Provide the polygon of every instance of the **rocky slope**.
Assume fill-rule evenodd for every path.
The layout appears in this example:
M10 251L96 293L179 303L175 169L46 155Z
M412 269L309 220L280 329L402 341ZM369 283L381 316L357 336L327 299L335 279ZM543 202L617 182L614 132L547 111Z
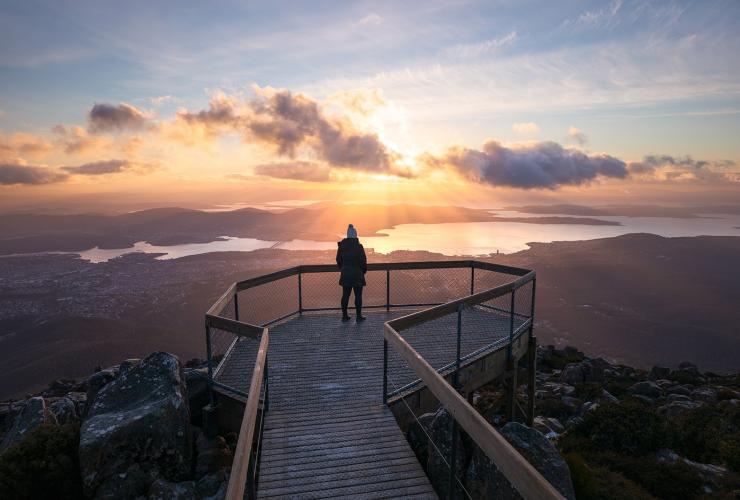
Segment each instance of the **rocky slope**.
M156 352L141 360L128 360L116 366L98 371L82 382L58 380L41 394L23 400L6 404L0 416L2 439L0 443L0 498L120 498L178 499L224 498L235 436L230 436L230 445L223 436L208 440L197 425L204 400L204 381L197 368L183 368L177 356L162 352Z
M474 406L567 498L596 499L656 498L736 498L740 490L740 377L702 372L692 363L683 363L675 370L655 366L648 371L589 357L574 348L557 349L551 346L539 349L536 400L537 417L532 428L504 419L502 409L505 394L493 384L474 394ZM184 367L175 355L157 351L142 360L130 360L98 371L83 381L58 380L38 395L0 405L0 498L150 498L216 499L224 496L236 438L234 434L207 439L199 427L206 386L197 360ZM406 436L441 497L449 490L450 415L443 409L419 417ZM456 476L473 498L520 498L484 454L463 434L458 441Z

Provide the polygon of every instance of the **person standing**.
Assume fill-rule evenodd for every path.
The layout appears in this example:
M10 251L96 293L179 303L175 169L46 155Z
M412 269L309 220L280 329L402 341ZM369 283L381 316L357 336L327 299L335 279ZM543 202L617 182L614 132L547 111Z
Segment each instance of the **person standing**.
M338 249L336 257L337 264L341 272L339 283L342 287L343 291L341 299L342 317L343 322L349 321L350 317L347 312L350 295L353 291L356 313L356 322L363 322L366 318L362 316L362 289L366 285L365 276L367 269L367 261L364 249L358 238L357 232L352 223L348 225L347 237L338 243Z

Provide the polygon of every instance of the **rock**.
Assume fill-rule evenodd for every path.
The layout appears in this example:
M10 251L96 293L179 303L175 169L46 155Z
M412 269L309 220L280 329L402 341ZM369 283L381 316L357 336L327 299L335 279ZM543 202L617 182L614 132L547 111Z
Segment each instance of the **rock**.
M679 455L673 451L668 449L661 449L656 454L658 461L673 463L682 462L696 471L705 483L705 491L710 492L719 489L719 484L727 473L727 469L718 465L701 463L692 461Z
M65 424L79 421L79 415L77 411L77 406L74 400L65 396L52 403L49 408L56 421L60 424Z
M690 397L694 400L700 401L708 403L715 403L717 400L717 394L715 390L711 388L707 387L701 387L691 392Z
M189 403L189 409L193 425L202 426L202 412L204 407L209 404L208 381L207 374L207 370L195 369L186 369L184 372L188 395Z
M452 416L443 408L436 412L435 416L430 425L429 434L437 449L429 448L426 471L435 490L441 497L447 497L450 487L448 462L452 448L452 437L451 428ZM465 465L467 461L466 453L463 443L462 430L458 426L458 435L456 451L455 473L456 477L461 478L465 475Z
M667 388L666 391L667 394L678 394L688 396L691 394L691 389L688 388L682 385L675 385L675 386Z
M661 390L659 386L654 382L650 381L641 381L643 382L638 382L628 388L628 392L633 395L645 396L649 398L657 398L661 396Z
M88 413L81 426L79 453L81 473L85 494L90 497L121 496L126 497L146 494L152 482L160 478L176 483L189 478L192 462L192 450L186 390L179 361L174 355L157 351L101 387L92 400L88 400Z
M602 358L585 359L581 364L585 382L603 382L605 378L605 372L607 369L611 369L612 365L607 361Z
M686 361L683 361L678 366L678 370L699 377L701 374L698 369L697 365Z
M568 410L574 413L578 410L581 405L581 401L579 399L567 396L561 397L561 402L564 403Z
M546 435L552 431L548 424L548 420L544 417L538 416L533 419L533 423L532 427L539 431L544 435Z
M689 402L693 401L689 397L682 394L669 394L666 398L666 404L669 404L677 401L682 402Z
M666 379L670 374L670 369L666 367L657 366L653 366L650 371L648 375L648 380L653 381L660 379Z
M658 413L665 416L670 419L673 419L682 415L687 412L695 409L701 406L701 403L692 401L674 401L670 403L659 407L658 409Z
M26 400L21 411L14 420L12 425L0 443L0 453L2 453L10 447L21 442L35 429L41 425L47 423L54 424L56 422L52 414L47 407L44 398L37 396Z
M70 392L79 391L81 384L78 384L75 380L69 379L58 379L51 383L47 389L43 391L42 396L46 398L61 397Z
M602 389L602 391L601 395L599 399L600 402L616 403L620 400L604 389Z
M427 434L431 428L431 424L435 417L435 413L428 413L421 415L418 419L418 423L416 420L410 424L407 433L407 439L419 462L426 471L426 464L427 466L429 441Z
M162 479L158 479L153 483L149 489L148 500L195 500L199 498L194 481L187 481L176 483L169 482Z
M210 497L216 495L222 485L227 479L224 470L218 470L218 471L208 474L199 479L196 484L196 488L201 497Z
M202 433L197 436L196 443L197 454L196 463L196 479L208 474L216 472L231 465L233 459L233 455L224 438L220 436L213 438L208 438Z
M579 384L585 381L582 367L580 363L570 363L565 366L560 374L559 381L571 385Z
M129 372L134 368L140 364L141 360L137 358L132 358L123 361L119 366L119 374L123 374Z
M568 466L553 444L548 441L543 434L536 430L514 422L509 422L501 430L501 434L564 496L569 499L575 499L575 495ZM474 499L504 499L521 498L495 466L479 448L475 447L466 478L469 492Z
M568 430L569 429L575 426L580 425L584 421L582 417L578 416L570 416L566 421L565 426Z
M549 417L545 420L547 420L548 426L551 430L559 434L563 432L564 432L565 428L557 418Z
M87 384L86 401L91 405L100 390L107 384L116 378L117 374L117 371L113 369L107 369L105 370L101 370L93 374L87 380ZM88 414L89 406L86 406L83 416Z

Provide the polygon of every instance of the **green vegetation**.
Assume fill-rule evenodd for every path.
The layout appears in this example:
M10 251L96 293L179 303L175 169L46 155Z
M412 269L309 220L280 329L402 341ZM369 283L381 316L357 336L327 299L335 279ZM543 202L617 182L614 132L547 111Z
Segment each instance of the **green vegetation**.
M0 458L0 498L69 499L82 498L82 485L79 470L77 447L79 442L79 426L70 424L61 426L45 424L36 429L22 442L8 449Z
M736 473L740 472L740 406L706 406L685 414L677 423L676 436L676 451L695 461L706 463L725 463L729 469Z
M655 455L658 450L666 448L675 450L679 455L698 462L723 465L737 473L740 459L740 408L730 405L702 407L688 412L680 419L671 421L659 415L653 407L640 400L627 397L619 403L607 403L586 414L583 422L572 429L560 439L559 445L568 463L578 499L664 498L669 499L690 499L707 497L703 490L704 481L697 469L681 461L671 462L659 460ZM732 498L739 491L740 483L736 474L730 473L717 480L712 498ZM585 387L578 390L589 390Z

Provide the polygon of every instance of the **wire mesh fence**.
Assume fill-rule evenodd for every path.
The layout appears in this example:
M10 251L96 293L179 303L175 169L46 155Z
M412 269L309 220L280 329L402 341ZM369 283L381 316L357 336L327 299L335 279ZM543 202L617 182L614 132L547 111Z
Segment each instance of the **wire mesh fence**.
M260 326L265 325L277 319L285 317L297 311L299 307L299 297L298 276L294 275L242 290L238 292L239 310L239 320L254 325Z

